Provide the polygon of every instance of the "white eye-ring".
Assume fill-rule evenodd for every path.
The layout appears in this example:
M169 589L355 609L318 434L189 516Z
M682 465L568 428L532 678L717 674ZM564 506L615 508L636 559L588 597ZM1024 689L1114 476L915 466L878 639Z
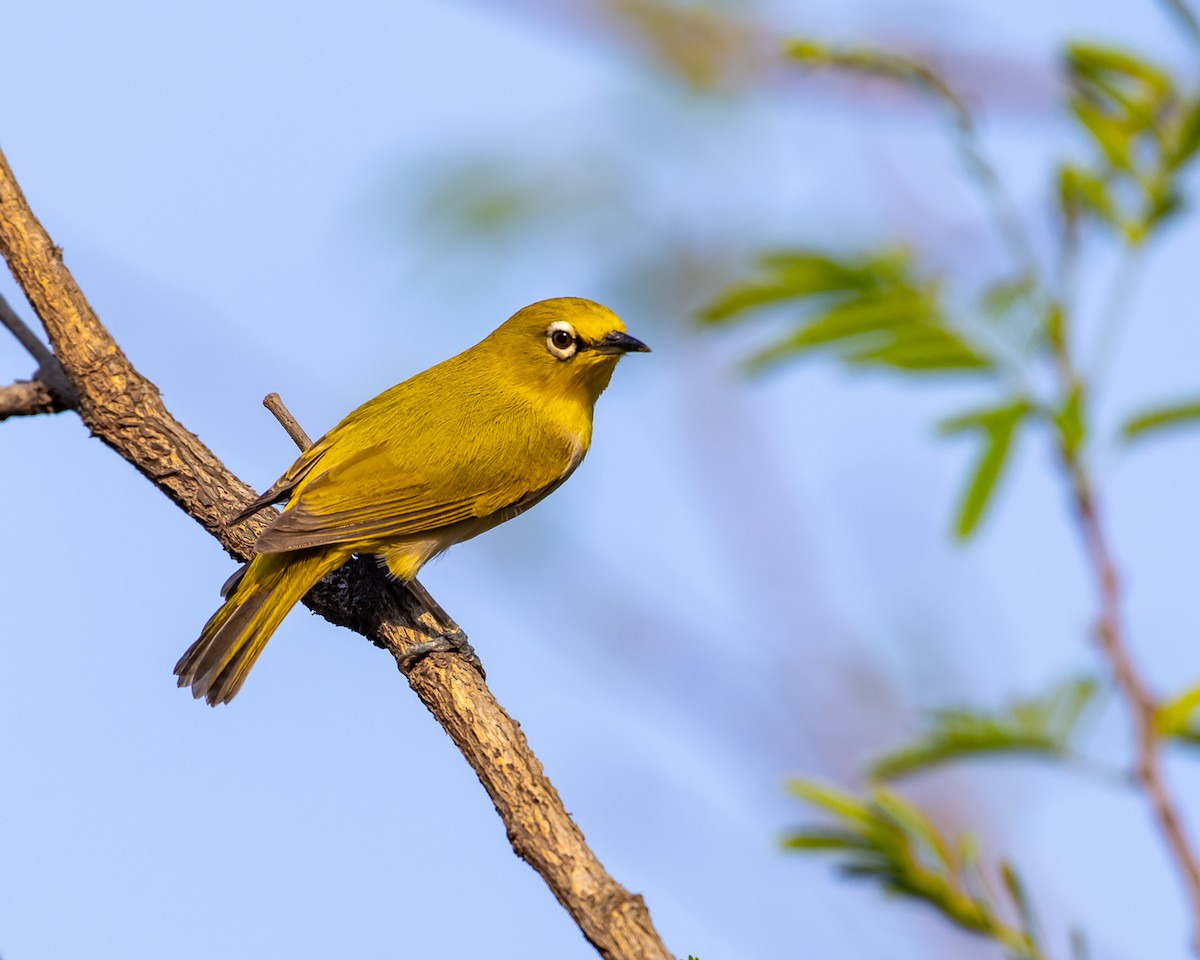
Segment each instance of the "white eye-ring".
M560 360L568 360L576 354L578 347L578 339L575 329L568 321L553 321L547 329L546 338L547 349Z

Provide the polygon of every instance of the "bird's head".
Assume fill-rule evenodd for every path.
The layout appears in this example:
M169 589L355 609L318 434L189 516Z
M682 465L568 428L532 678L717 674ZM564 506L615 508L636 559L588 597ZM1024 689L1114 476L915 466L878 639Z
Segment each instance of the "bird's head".
M618 360L628 352L649 352L649 347L626 332L624 324L611 310L590 300L579 298L556 298L537 302L517 312L493 334L500 342L516 373L532 385L551 394L582 393L582 398L592 405L607 385Z

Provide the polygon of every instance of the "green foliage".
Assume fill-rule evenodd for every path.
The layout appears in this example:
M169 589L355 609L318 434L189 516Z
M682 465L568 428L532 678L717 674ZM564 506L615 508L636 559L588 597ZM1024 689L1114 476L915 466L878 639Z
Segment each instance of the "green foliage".
M995 339L968 323L951 321L940 283L918 276L910 254L890 249L849 256L810 248L760 257L756 276L730 288L704 311L702 321L710 325L729 324L770 305L795 317L783 334L745 361L749 373L759 373L800 356L824 353L851 367L884 368L918 377L935 373L1010 375ZM971 114L962 98L926 63L891 52L797 40L785 46L787 59L806 68L837 69L897 82L933 98L949 108L967 172L990 200L998 226L1018 260L1018 271L986 283L963 320L986 319L1024 353L1029 367L1001 398L983 409L949 418L941 424L943 434L974 433L982 443L957 504L954 532L962 540L976 532L997 490L1020 430L1035 422L1053 431L1056 446L1070 459L1080 455L1087 438L1088 399L1080 376L1067 376L1059 396L1029 397L1026 384L1038 364L1060 373L1069 366L1068 307L1042 278L1020 221L1011 215L997 176L982 155ZM1178 175L1200 152L1200 95L1183 95L1167 70L1129 52L1078 42L1067 47L1064 59L1068 111L1094 149L1087 162L1064 162L1057 167L1058 210L1065 225L1063 258L1071 257L1081 225L1089 222L1113 233L1132 250L1141 246L1183 203ZM1127 439L1200 419L1200 402L1192 401L1148 411L1128 420L1123 431Z
M1196 746L1200 746L1200 685L1189 689L1171 700L1160 705L1155 713L1155 729L1159 736L1177 740Z
M1052 416L1063 452L1070 458L1074 458L1086 439L1086 425L1084 419L1084 413L1086 408L1084 385L1076 379L1068 385L1066 395L1060 407L1052 412Z
M1065 67L1069 86L1068 107L1092 137L1112 167L1129 173L1134 169L1137 138L1146 135L1156 139L1160 121L1173 96L1173 85L1165 72L1127 53L1110 48L1084 44L1070 44L1066 50Z
M954 328L941 310L937 284L917 277L907 252L891 251L857 257L799 250L776 253L759 258L759 276L733 287L704 310L701 321L714 325L743 320L746 314L766 305L786 305L800 312L788 333L745 361L747 369L753 374L802 354L825 350L851 366L878 366L906 373L957 372L979 373L992 369L995 361Z
M935 710L930 714L928 727L915 741L878 758L870 768L872 777L888 780L927 770L938 765L970 758L1004 755L1031 755L1061 759L1071 757L1070 745L1086 709L1095 697L1096 683L1088 678L1073 678L1059 684L1041 696L1015 700L997 712L985 712L964 708Z
M745 26L735 14L737 7L708 4L682 4L668 0L608 0L607 9L617 16L649 51L657 65L664 67L698 91L736 87L748 73L753 73L757 50Z
M1184 105L1179 112L1171 143L1170 158L1172 167L1176 169L1191 160L1200 148L1200 96L1189 104Z
M1082 516L1092 484L1088 467L1093 384L1104 371L1080 366L1073 340L1081 250L1093 234L1103 235L1121 256L1096 339L1105 344L1125 307L1130 263L1185 203L1183 174L1200 154L1200 90L1183 88L1166 68L1124 50L1078 42L1066 48L1063 64L1067 92L1065 112L1087 149L1056 164L1050 217L1062 227L1049 267L984 152L973 116L965 101L929 66L910 57L858 47L837 47L806 40L787 44L786 57L804 68L836 69L900 84L946 108L964 171L979 193L1011 259L974 290L957 290L920 275L909 253L882 249L848 256L816 248L761 257L755 275L721 295L702 316L707 325L729 324L770 306L792 318L784 333L747 361L751 373L818 352L847 366L887 369L918 377L946 371L972 376L995 392L981 407L942 420L942 435L971 435L980 446L957 505L955 532L963 539L979 529L1023 429L1047 431ZM970 840L944 837L925 813L878 784L861 797L814 783L796 780L790 789L832 823L795 831L783 842L789 850L837 856L846 875L873 880L889 892L925 902L954 923L1001 943L1011 957L1041 958L1030 896L1006 863L998 865L999 897L988 883ZM875 760L870 773L878 782L982 756L1016 755L1078 761L1072 746L1098 690L1093 680L1076 678L992 712L962 708L936 710L918 739ZM1157 707L1154 733L1185 744L1200 745L1200 685ZM1200 398L1142 411L1125 422L1121 432L1127 441L1200 422ZM1165 1L1200 52L1200 23L1181 0ZM1087 956L1083 938L1073 936L1073 957Z
M1060 204L1065 219L1072 224L1084 213L1118 232L1129 245L1138 246L1183 205L1177 176L1200 149L1200 99L1181 95L1167 70L1122 50L1085 44L1071 44L1067 49L1064 66L1068 85L1068 108L1098 152L1094 169L1065 164L1059 170Z
M1011 865L1001 862L998 873L1008 902L997 896L983 869L974 841L966 836L951 840L918 808L893 791L878 786L861 798L817 782L794 780L788 786L793 794L833 822L828 825L800 828L783 839L784 849L833 855L839 859L841 872L846 876L877 881L888 892L925 903L962 928L1000 943L1012 959L1041 960L1045 957L1038 942L1037 926L1028 895ZM1006 913L1015 915L1016 923L1005 919Z
M960 539L965 539L976 529L991 499L1008 458L1017 429L1033 409L1025 399L1019 399L997 407L974 411L945 420L939 426L945 436L975 431L984 437L980 455L964 489L957 513L955 532Z
M1169 404L1145 410L1127 419L1121 429L1122 438L1128 441L1137 439L1169 429L1196 425L1200 418L1200 399L1196 399Z
M915 58L874 48L830 45L809 39L788 42L784 48L785 56L798 65L812 69L836 69L892 81L939 100L951 110L957 123L972 126L970 111L958 96L929 65Z
M1032 274L1025 272L1013 277L1007 277L994 281L985 288L979 300L979 308L984 315L994 320L1003 320L1013 311L1025 305L1036 291L1037 279Z
M1072 164L1065 163L1058 169L1058 189L1060 205L1066 220L1073 224L1080 221L1086 214L1101 223L1116 226L1118 219L1117 207L1109 190L1109 184L1102 176Z

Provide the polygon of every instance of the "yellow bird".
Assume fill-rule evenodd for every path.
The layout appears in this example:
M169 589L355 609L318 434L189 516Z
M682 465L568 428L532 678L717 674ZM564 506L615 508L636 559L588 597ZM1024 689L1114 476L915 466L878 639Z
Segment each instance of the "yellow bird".
M357 554L376 555L394 577L409 582L432 557L521 513L557 489L579 465L590 446L594 405L624 353L649 351L609 309L585 299L559 297L523 308L477 345L393 387L356 409L307 450L273 486L230 521L238 522L266 506L287 500L285 508L256 541L256 555L226 587L224 603L174 668L180 684L211 704L227 703L238 693L260 652L289 610L321 579Z

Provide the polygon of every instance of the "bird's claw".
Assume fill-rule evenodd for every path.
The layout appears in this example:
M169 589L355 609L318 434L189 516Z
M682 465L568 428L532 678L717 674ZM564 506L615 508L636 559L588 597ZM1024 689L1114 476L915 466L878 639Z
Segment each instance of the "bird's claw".
M442 652L456 653L464 659L479 673L481 678L486 679L486 674L480 659L463 631L459 629L452 633L443 634L435 638L420 642L406 648L399 659L400 671L407 676L417 664L431 654Z

